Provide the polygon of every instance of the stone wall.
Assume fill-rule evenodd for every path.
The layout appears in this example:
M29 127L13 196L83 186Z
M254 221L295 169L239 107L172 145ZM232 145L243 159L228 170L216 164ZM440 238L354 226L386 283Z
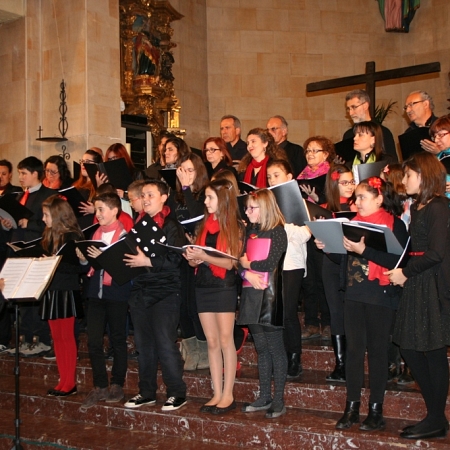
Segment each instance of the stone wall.
M26 17L3 25L0 29L0 81L3 103L0 113L0 154L15 164L30 154L43 159L51 155L61 153L61 143L43 143L36 141L39 125L43 128L43 136L60 136L59 128L60 83L63 77L66 83L68 128L66 136L69 140L65 144L71 155L71 160L78 160L87 147L94 146L105 148L120 139L120 79L118 0L98 0L94 2L81 0L55 0L53 9L53 0L27 1Z
M441 115L447 113L449 58L448 25L450 6L446 0L424 0L412 23L408 34L385 32L383 21L378 10L378 3L373 0L244 0L206 0L207 60L209 111L209 135L217 135L220 117L224 114L236 114L243 122L243 135L253 126L265 126L268 117L274 114L284 115L289 123L290 140L300 143L313 134L323 134L337 141L351 124L345 113L344 96L351 88L345 88L306 95L306 83L332 78L364 73L366 61L374 60L378 71L434 61L441 61L443 71L439 74L417 77L407 80L379 83L376 92L376 104L387 103L390 99L398 101L394 111L385 122L395 135L401 134L407 125L402 108L406 94L415 89L426 89L436 99L436 114ZM189 86L204 86L204 80L190 78L191 71L182 64L175 66L185 81L182 85L182 96L176 83L176 91L182 101L182 120L188 129L188 139L198 112L188 108L185 100L190 99ZM183 41L190 31L190 12L180 11L187 16L177 26L174 39ZM203 128L197 127L197 133L201 133Z

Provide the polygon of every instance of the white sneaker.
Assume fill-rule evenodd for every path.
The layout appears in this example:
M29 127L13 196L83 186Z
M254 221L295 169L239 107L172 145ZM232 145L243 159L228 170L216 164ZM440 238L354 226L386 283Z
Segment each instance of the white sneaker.
M21 342L19 346L19 352L20 356L23 356L23 352L29 349L30 345L29 343L25 342ZM11 356L15 356L16 350L16 349L17 348L13 347L4 351Z
M37 357L42 356L49 352L51 350L51 346L47 346L41 342L37 342L39 343L32 344L30 345L28 349L27 349L22 352L21 353L23 357Z
M10 351L10 347L5 345L0 344L0 354L7 352L9 349Z

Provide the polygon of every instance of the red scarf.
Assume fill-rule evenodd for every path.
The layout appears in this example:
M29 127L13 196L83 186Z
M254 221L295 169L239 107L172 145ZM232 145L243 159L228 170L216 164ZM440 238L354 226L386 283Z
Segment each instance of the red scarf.
M353 220L388 226L393 231L394 220L394 216L386 211L385 209L381 208L378 211L368 216L364 217L357 213ZM390 284L390 279L382 273L389 270L380 266L369 260L369 268L368 279L371 281L378 279L380 285L384 286Z
M262 161L258 162L253 158L248 165L244 177L244 182L251 184L254 169L261 168L257 174L256 187L261 188L267 188L267 163L269 159L268 154Z
M99 226L93 235L92 240L102 240L103 233L108 233L114 231L113 237L111 241L111 244L118 241L124 230L122 223L118 220L109 225L103 226ZM103 285L111 286L112 282L112 277L105 270L104 272L103 281ZM94 272L94 268L91 268L87 276L91 276Z
M158 227L162 229L164 225L165 219L170 213L170 208L166 205L164 205L161 211L154 215L152 218L158 226Z
M215 234L220 232L219 222L212 214L207 217L201 236L197 240L197 244L202 246L206 246L206 238L207 234ZM219 278L224 279L226 274L226 269L217 266L209 263L209 267L214 275ZM219 233L217 240L216 249L220 251L227 252L227 248L221 237Z

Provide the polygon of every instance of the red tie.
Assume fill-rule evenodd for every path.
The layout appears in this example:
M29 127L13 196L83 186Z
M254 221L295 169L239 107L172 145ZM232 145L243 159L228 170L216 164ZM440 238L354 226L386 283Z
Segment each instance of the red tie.
M19 201L24 207L26 203L29 196L29 190L27 189Z

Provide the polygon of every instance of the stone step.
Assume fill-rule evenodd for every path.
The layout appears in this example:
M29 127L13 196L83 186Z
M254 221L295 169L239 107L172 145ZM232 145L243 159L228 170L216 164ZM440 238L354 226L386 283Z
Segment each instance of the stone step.
M108 405L102 402L81 414L78 409L88 390L81 385L78 395L65 398L46 397L42 394L53 385L38 378L21 377L21 398L22 436L43 443L38 447L46 449L45 444L52 442L75 449L172 448L194 449L193 442L198 444L194 447L199 450L210 448L225 449L243 447L258 449L288 448L313 449L359 448L364 449L415 449L425 447L431 449L449 449L450 437L426 442L401 440L398 436L401 429L412 422L402 419L387 419L386 430L372 433L360 432L356 425L347 431L338 431L334 427L341 413L289 407L287 414L273 421L264 418L264 413L245 414L240 411L241 402L236 410L221 416L200 413L199 409L205 400L190 396L188 404L179 410L171 412L163 412L159 409L164 400L164 395L158 393L157 404L133 410L126 409L120 404ZM2 448L11 448L5 446L5 440L13 435L14 387L14 376L1 376L0 399L2 410L7 412L0 422ZM163 436L175 440L160 443ZM212 444L223 444L225 447L213 447ZM128 397L136 392L127 390ZM135 439L128 444L128 436ZM145 433L147 437L146 444L137 445L145 441ZM55 447L48 444L48 449Z
M345 404L346 392L345 383L329 383L325 381L326 372L313 370L304 370L302 374L295 379L287 380L285 391L286 406L322 411L341 412ZM424 403L416 385L405 387L400 386L395 383L390 383L387 387L384 405L384 413L386 417L413 420L421 420L425 413ZM55 361L47 361L42 358L22 358L20 362L21 377L36 379L35 395L45 396L47 389L53 387L58 382L58 373ZM258 389L258 372L256 366L244 366L237 374L234 392L236 400L242 402L252 402L257 397ZM187 385L187 396L206 400L212 396L211 382L208 369L189 372L185 372L183 377ZM87 354L82 354L77 366L77 383L81 391L89 391L92 386L92 372ZM138 391L138 367L136 361L129 361L127 376L125 387L133 397ZM0 356L0 373L10 375L14 373L14 358L6 356ZM362 398L362 404L363 412L368 400L369 389L363 389ZM160 393L165 393L165 386L159 372L158 383ZM450 402L447 403L447 410L450 418ZM111 363L107 362L108 368L111 369ZM367 376L364 384L368 386Z

